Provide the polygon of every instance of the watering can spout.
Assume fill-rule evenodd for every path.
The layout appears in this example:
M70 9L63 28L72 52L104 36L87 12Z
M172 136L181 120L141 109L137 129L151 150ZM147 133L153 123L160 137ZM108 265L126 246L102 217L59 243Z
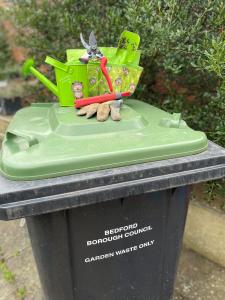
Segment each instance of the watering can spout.
M29 75L31 73L41 81L51 92L57 96L58 96L58 90L57 86L53 83L41 73L36 69L34 67L35 64L33 59L27 59L23 65L22 69L22 73L25 77Z

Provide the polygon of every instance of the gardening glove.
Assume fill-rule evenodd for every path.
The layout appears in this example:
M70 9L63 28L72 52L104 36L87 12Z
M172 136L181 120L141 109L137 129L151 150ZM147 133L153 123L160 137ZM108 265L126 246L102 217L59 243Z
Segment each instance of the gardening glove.
M103 122L107 120L110 112L110 103L108 102L103 103L99 104L97 111L97 120L101 122Z
M93 116L97 111L99 104L97 103L93 103L95 104L88 105L81 108L77 113L77 115L81 116L86 115L86 118L89 118Z
M117 101L113 101L110 106L111 112L111 117L113 121L120 121L121 119L120 112L120 108L122 104L122 100L115 100Z
M86 115L86 118L90 118L91 117L96 113L97 113L97 120L101 122L106 121L108 118L111 111L111 117L113 121L118 121L121 119L120 114L120 109L122 102L122 100L117 100L115 101L110 101L99 104L100 103L96 103L88 105L82 108L78 111L77 115L81 116Z

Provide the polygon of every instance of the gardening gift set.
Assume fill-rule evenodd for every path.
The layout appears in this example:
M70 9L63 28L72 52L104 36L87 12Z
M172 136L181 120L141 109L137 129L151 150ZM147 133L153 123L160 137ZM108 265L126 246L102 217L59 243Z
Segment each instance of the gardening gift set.
M27 76L32 73L59 99L58 103L35 103L17 112L8 128L3 142L0 160L1 173L13 180L28 180L53 177L134 164L195 154L207 149L207 140L204 133L192 130L181 118L180 113L170 114L146 103L130 98L136 88L143 69L139 65L141 51L137 49L141 38L135 33L125 31L121 34L117 47L98 47L95 36L92 31L88 40L81 33L80 37L84 49L70 49L66 51L67 61L63 63L47 55L45 62L54 68L56 84L50 81L34 67L34 60L28 59L23 66L23 74Z

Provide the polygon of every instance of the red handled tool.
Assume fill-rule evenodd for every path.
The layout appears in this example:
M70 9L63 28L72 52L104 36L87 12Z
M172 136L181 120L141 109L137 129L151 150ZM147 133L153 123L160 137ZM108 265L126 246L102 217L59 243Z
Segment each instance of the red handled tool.
M123 97L127 97L131 95L131 93L129 92L123 92L121 93L115 93L107 94L96 96L86 98L78 99L75 100L75 107L77 108L81 108L81 107L95 103L101 103L109 101L117 100L122 98Z
M100 63L101 70L108 84L108 86L110 90L111 94L113 92L113 88L110 77L109 76L108 72L106 68L107 60L107 58L103 56L101 59L101 65Z
M87 49L87 53L83 56L80 59L81 62L88 63L89 60L94 59L100 60L101 63L100 64L101 70L108 84L108 85L110 92L113 92L113 87L107 70L106 68L107 60L106 56L105 58L99 49L98 49L97 45L97 41L93 31L90 33L89 40L89 45L84 39L82 33L80 35L81 42L86 49Z

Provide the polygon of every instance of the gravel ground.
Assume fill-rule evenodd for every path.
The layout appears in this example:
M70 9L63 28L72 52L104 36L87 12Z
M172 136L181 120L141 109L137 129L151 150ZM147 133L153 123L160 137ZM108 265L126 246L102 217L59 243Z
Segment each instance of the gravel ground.
M0 300L43 300L39 281L27 233L26 227L23 221L14 221L6 222L0 221L0 269ZM180 259L173 300L225 300L225 269L224 269L202 257L192 251L183 248Z

